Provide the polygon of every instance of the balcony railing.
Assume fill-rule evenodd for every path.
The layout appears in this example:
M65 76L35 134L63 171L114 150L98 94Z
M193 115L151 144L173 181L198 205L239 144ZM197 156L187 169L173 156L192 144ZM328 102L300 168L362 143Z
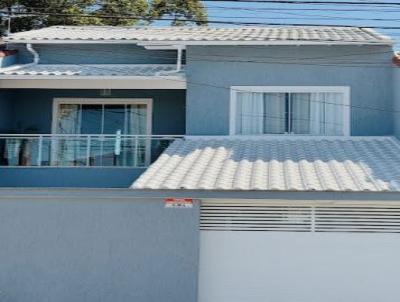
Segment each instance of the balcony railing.
M145 168L151 163L176 139L183 136L178 136L114 135L68 135L50 134L36 135L25 134L21 135L9 134L0 135L0 167L116 167L139 168Z

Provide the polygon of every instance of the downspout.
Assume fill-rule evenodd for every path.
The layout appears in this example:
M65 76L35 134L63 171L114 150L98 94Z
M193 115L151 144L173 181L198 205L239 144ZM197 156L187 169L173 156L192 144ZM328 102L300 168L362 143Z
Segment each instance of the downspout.
M38 53L33 47L31 43L27 43L26 46L27 51L33 55L33 62L25 64L20 65L16 65L3 68L0 68L0 69L4 71L11 70L16 70L27 67L32 66L34 66L38 64L40 60L40 57Z
M176 46L177 52L177 58L176 65L176 69L171 71L164 71L166 72L161 71L156 73L156 76L168 75L171 74L178 73L182 71L182 57L184 46L180 45L178 46Z
M29 52L33 55L33 62L28 64L34 65L38 64L40 59L38 52L34 49L31 43L27 43L26 47Z

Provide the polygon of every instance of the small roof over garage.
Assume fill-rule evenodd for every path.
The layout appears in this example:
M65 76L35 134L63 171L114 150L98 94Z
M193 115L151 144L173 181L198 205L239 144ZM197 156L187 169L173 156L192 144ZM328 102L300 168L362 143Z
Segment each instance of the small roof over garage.
M392 137L320 137L300 136L234 137L225 136L221 137L188 137L176 140L140 178L133 183L132 189L180 190L267 191L370 192L400 192L400 141Z

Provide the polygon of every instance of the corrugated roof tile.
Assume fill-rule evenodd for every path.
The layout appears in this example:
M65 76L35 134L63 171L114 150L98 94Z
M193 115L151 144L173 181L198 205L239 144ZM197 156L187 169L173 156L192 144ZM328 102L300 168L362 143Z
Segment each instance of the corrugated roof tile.
M271 137L189 137L175 141L160 157L131 187L138 189L177 189L210 190L254 190L277 191L353 191L357 192L368 191L374 192L393 191L400 191L400 143L397 139L390 137L312 137L275 136Z
M104 41L122 41L135 43L148 41L169 42L188 42L192 41L203 42L224 42L241 41L252 42L285 41L332 42L346 42L360 44L376 43L383 44L391 44L392 42L389 38L369 29L355 27L303 26L292 26L272 27L268 26L260 27L233 27L229 28L215 27L123 27L101 26L54 26L46 28L16 33L4 38L5 42L16 42L25 43L28 41L61 41Z
M15 65L1 69L0 70L0 78L11 76L63 76L67 77L82 76L158 76L168 75L183 76L184 74L184 66L180 73L169 73L176 69L176 65L166 64L160 64L156 65L152 64L75 64L38 64L34 65L30 64L24 65Z

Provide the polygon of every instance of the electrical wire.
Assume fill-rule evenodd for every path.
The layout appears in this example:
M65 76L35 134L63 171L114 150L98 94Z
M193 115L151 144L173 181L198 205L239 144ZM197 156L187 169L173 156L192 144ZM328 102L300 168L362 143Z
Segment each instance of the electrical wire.
M218 89L223 89L229 91L233 90L230 86L224 86L207 83L198 82L190 80L185 79L171 78L167 76L153 76L156 78L176 82L182 82L196 86L206 87L210 87ZM392 113L400 113L400 110L386 109L374 107L367 106L363 106L348 104L340 104L339 106L341 106L358 109ZM103 67L95 66L91 65L93 64L77 64L73 64L84 67L88 67L104 71L114 71L113 69L102 66ZM237 92L253 92L242 88L240 89L234 89ZM53 61L60 63L69 64L68 62L53 59ZM325 104L338 106L338 104L330 102L324 102ZM122 72L122 75L131 76L131 74ZM320 103L319 101L309 101L314 102Z
M182 18L178 18L179 21L186 22L197 22L207 24L217 24L232 25L257 26L261 25L266 26L293 26L332 27L343 27L352 28L357 27L361 28L384 29L393 29L400 30L400 26L383 26L355 25L333 24L300 23L295 23L261 22L254 22L232 21L210 20L205 21L193 19ZM97 15L90 14L52 13L47 13L29 12L30 15L44 16L67 17L99 18L110 19L122 19L144 21L175 21L175 18L150 18L134 16L128 14L110 15L101 14ZM27 14L25 13L14 12L13 14L20 15Z
M366 1L361 2L355 1L324 1L302 0L201 0L204 2L215 2L238 3L258 3L281 4L297 4L320 5L353 5L358 6L356 5L367 6L365 5L374 6L400 6L400 2L386 1L370 1L366 2Z
M261 63L289 65L308 66L308 65L315 66L322 66L347 67L354 68L358 67L373 68L399 68L392 65L390 58L381 63L372 63L369 61L357 61L357 63L345 62L332 62L327 61L326 63L320 62L312 62L314 60L360 56L379 54L393 54L393 51L381 51L377 52L371 52L342 54L342 55L307 57L302 58L285 56L271 57L266 56L260 57L252 57L246 56L246 59L242 59L244 56L220 55L216 54L211 56L207 55L192 54L190 57L190 61L201 62L221 62L244 63L253 63L257 64ZM159 59L170 59L171 62L176 60L176 55L171 53L172 56L148 54L144 49L141 54L140 52L135 50L135 55ZM57 53L63 56L82 57L82 55L76 54L69 52L57 51ZM114 58L118 57L118 55L115 51L101 50L97 50L97 52L110 54ZM69 48L75 50L88 51L88 48L80 48L72 46L63 45L62 49ZM243 48L253 49L251 47L243 46ZM282 62L282 60L288 61L290 62ZM307 63L307 60L312 61ZM256 46L255 48L261 48ZM215 59L216 56L219 59Z

